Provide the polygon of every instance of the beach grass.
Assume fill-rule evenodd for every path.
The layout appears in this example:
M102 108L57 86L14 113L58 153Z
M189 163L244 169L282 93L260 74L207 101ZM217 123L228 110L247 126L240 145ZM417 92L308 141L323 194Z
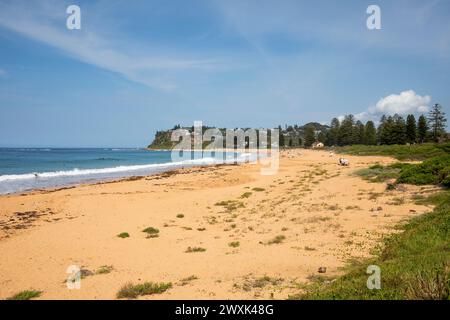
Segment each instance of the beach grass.
M122 238L126 238L130 237L129 233L125 232L123 232L119 234L118 233L117 237Z
M280 244L287 238L283 235L279 235L275 237L267 242L268 245L276 244Z
M42 291L32 290L25 290L16 294L11 297L7 298L7 300L28 300L39 297L42 293Z
M404 232L394 234L384 239L382 249L372 258L357 262L353 261L347 268L345 274L332 282L314 282L305 286L302 294L291 296L292 299L348 299L352 300L369 299L442 299L446 300L450 299L450 256L449 252L450 226L450 191L446 190L437 195L430 196L427 200L420 200L424 203L435 205L434 212L413 218L410 222L397 226ZM368 290L367 285L368 276L366 272L369 265L379 266L381 271L381 290Z
M231 247L235 248L240 246L240 242L238 241L232 241L234 242L230 242L228 245Z
M104 265L100 267L95 271L95 274L106 274L110 273L113 269L113 266L109 265Z
M160 283L147 282L135 285L131 283L127 283L121 288L117 294L117 298L121 299L126 298L130 299L134 299L140 296L148 295L159 294L163 293L172 287L172 283Z
M179 284L180 286L184 286L193 281L199 279L197 276L193 275L190 276L182 279L181 279Z
M377 146L359 145L354 145L335 148L337 152L347 154L365 156L374 156L378 155L385 156L392 156L399 160L423 160L431 158L450 154L450 143L435 144L433 143L425 143L427 144L404 145L381 145Z
M187 253L202 252L206 251L206 249L201 247L188 247L185 252Z
M252 190L256 192L260 192L265 191L265 188L258 187L254 187Z
M148 227L143 230L142 231L142 232L147 233L147 238L155 238L159 236L159 229L152 227Z
M424 160L422 163L417 164L401 163L397 163L385 166L379 165L375 165L365 169L360 169L354 173L366 180L373 182L383 182L392 179L396 179L396 183L412 184L415 185L440 184L446 186L450 186L450 155L442 155Z

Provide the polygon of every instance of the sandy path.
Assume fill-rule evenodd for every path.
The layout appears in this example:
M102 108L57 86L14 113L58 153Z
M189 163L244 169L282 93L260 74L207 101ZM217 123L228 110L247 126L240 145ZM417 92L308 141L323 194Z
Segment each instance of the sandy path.
M385 184L370 183L351 175L352 171L377 162L388 163L395 160L383 157L349 157L352 166L343 168L337 165L337 156L331 156L325 151L298 150L283 153L279 173L273 176L261 176L257 165L226 166L210 168L183 169L177 174L165 174L132 181L83 186L59 191L0 197L0 298L5 298L22 290L30 289L43 290L42 299L113 299L122 285L129 281L136 283L145 281L172 282L174 287L162 295L143 297L149 299L190 299L285 298L298 291L298 284L304 282L322 266L328 267L326 275L336 275L349 257L366 257L383 234L396 231L392 228L400 220L432 210L426 207L413 204L411 197L422 189L409 186L401 191L385 192ZM64 282L69 265L76 265L92 271L108 264L114 268L110 273L88 276L81 281L81 290L68 290ZM141 230L150 226L160 229L159 237L148 239ZM188 247L203 247L205 252L184 253ZM183 284L179 281L194 274L198 279ZM279 243L269 244L277 235L286 237ZM122 232L129 232L130 238L122 239L116 236ZM228 208L215 204L230 200ZM254 281L268 275L272 281ZM230 247L229 242L239 241L239 247ZM247 198L240 196L251 191Z

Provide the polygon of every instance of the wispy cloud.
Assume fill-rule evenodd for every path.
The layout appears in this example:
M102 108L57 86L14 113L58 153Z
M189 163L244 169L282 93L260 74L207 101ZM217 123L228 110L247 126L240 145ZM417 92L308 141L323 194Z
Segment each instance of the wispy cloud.
M4 27L37 41L59 49L67 55L75 59L106 70L117 73L132 81L154 88L165 90L171 90L177 87L174 73L190 71L207 71L219 68L220 62L214 59L174 57L169 54L162 55L153 53L151 48L142 48L142 43L138 48L130 41L115 41L100 34L91 28L71 31L65 28L65 12L61 10L57 13L54 7L50 6L48 2L44 2L22 5L9 2L0 4L0 26ZM161 75L161 71L166 72L165 76ZM64 7L59 3L59 8Z
M427 2L419 1L407 1L385 2L380 3L382 16L382 31L369 31L366 27L366 11L367 5L362 2L345 2L333 3L323 0L301 2L294 0L286 0L281 3L265 0L231 1L222 1L216 0L215 4L227 25L238 33L260 52L264 52L263 48L266 40L276 35L282 35L300 43L313 41L324 44L350 49L369 49L400 53L408 52L408 54L423 55L448 59L450 51L450 22L445 12L449 10L445 1L437 0Z

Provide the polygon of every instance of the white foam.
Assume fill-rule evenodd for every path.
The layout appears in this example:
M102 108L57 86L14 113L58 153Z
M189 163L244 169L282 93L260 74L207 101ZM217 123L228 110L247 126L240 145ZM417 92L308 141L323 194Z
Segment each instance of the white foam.
M239 163L252 160L251 154L248 153L238 154L237 158L231 157L224 160L207 157L199 159L195 159L175 162L139 165L132 165L93 169L75 169L63 171L43 172L35 172L22 174L4 175L0 175L0 194L29 190L39 188L61 186L91 180L99 180L103 179L124 177L134 175L144 175L179 168L186 166L211 165L217 164L238 162Z

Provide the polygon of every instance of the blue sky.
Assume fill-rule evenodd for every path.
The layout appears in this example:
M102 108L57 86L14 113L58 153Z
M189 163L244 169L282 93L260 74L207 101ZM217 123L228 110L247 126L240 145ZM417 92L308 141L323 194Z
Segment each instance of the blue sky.
M253 126L258 127L273 127L279 124L302 124L310 121L329 122L332 117L352 113L364 120L378 118L381 113L420 113L434 103L440 103L450 115L450 1L330 1L247 1L243 0L99 1L0 1L0 146L48 146L52 147L145 146L151 141L156 130L171 127L175 124L192 125L194 120L202 120L205 124L223 127ZM382 30L368 30L366 26L366 9L372 3L381 7ZM81 30L66 29L67 5L78 4L81 9Z

